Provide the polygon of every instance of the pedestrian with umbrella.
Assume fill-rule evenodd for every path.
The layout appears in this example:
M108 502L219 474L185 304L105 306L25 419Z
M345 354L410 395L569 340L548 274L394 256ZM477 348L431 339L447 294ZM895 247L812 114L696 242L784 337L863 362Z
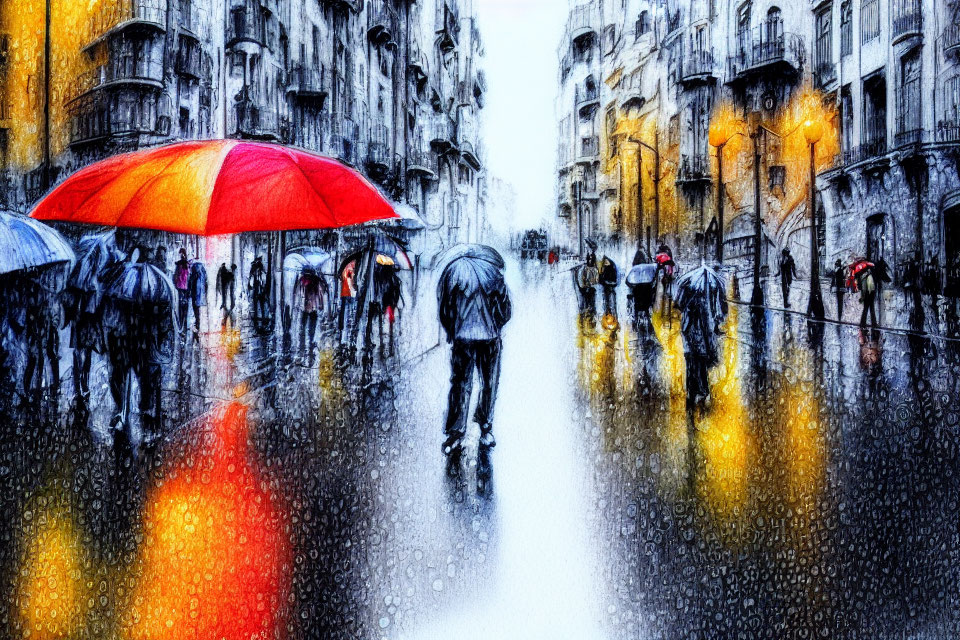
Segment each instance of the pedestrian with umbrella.
M195 339L199 340L201 310L207 306L207 275L205 265L199 260L194 260L190 266L190 272L188 282L189 295L194 317L194 323Z
M837 314L838 322L842 321L844 302L844 296L847 286L847 270L840 259L836 259L834 269L829 273L831 287L834 291L836 297L837 307Z
M860 327L866 327L868 314L872 325L875 329L878 325L875 305L879 289L879 281L883 275L874 263L864 258L857 258L850 267L851 278L855 283L861 295L862 310L860 322Z
M216 289L216 295L220 302L220 308L222 311L222 326L224 329L229 321L232 328L234 322L233 315L235 303L236 264L233 264L229 270L224 261L219 269L217 274Z
M161 435L161 392L162 366L170 362L173 352L172 337L178 330L174 313L178 301L176 289L170 278L149 262L149 250L141 246L131 254L130 261L119 263L105 278L105 321L109 357L111 362L110 390L117 412L113 425L128 446L132 444L130 429L130 398L132 379L137 378L140 390L140 418L146 441L153 442Z
M177 319L179 328L186 332L190 301L189 285L190 277L190 265L185 247L179 250L179 258L175 263L173 278L173 282L177 293Z
M708 376L709 369L719 363L719 351L717 340L720 326L726 316L728 309L723 278L709 266L701 266L682 275L676 282L677 293L675 303L682 314L681 331L684 343L687 386L687 407L690 411L696 406L703 407L710 395Z
M301 311L300 332L300 351L302 356L306 355L309 348L309 363L311 367L314 360L315 338L316 329L319 313L324 306L323 297L324 292L321 278L312 266L307 266L303 269L297 282L295 296ZM306 341L309 333L309 342Z
M106 349L103 322L103 309L104 275L123 259L123 255L117 246L115 229L104 233L84 236L80 241L78 259L68 278L64 299L64 307L68 323L71 328L70 345L73 350L73 377L79 408L86 409L89 405L89 378L94 353L104 354Z
M446 437L442 449L454 464L460 459L466 429L466 416L471 395L474 368L480 376L481 390L474 418L481 430L480 445L482 454L486 455L495 444L492 421L499 380L502 345L501 333L512 314L510 296L503 275L505 265L499 253L487 246L473 244L456 247L449 262L442 271L438 286L439 318L451 346L451 384L445 428Z
M631 268L626 277L626 283L630 291L628 305L632 307L634 331L639 331L641 317L645 318L648 324L650 320L650 311L656 296L658 264L654 263L639 263Z
M616 265L608 256L604 256L598 267L598 280L603 290L604 312L605 315L616 317L617 313L616 290L620 280L620 276L619 271Z
M16 214L0 212L0 273L5 291L6 307L3 315L4 335L0 360L6 371L15 371L18 358L14 355L22 346L26 352L26 369L24 379L24 392L28 393L34 386L34 377L42 378L46 365L50 365L52 382L55 389L59 384L59 326L60 302L57 297L63 285L62 275L56 272L63 267L68 272L75 259L75 253L65 239L55 230L32 219Z
M574 273L574 279L575 285L579 294L579 307L581 319L588 320L592 322L596 314L596 287L598 283L598 273L594 255L592 253L587 255L584 264L579 266Z

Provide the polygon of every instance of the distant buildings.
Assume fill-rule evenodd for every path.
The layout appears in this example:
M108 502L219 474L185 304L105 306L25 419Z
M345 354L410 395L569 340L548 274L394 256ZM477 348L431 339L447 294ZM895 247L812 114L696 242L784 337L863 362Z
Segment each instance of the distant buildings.
M755 213L759 202L764 267L772 261L767 252L789 246L804 270L810 262L810 137L822 122L822 134L815 142L817 244L821 265L860 256L887 261L899 285L918 254L941 265L940 279L951 295L960 295L960 16L956 2L925 0L830 0L798 3L678 0L606 2L595 0L571 8L560 50L558 121L559 135L557 213L567 224L572 249L590 235L603 242L653 245L661 237L691 257L718 258L745 267L752 263ZM717 147L722 147L722 184L718 185Z
M470 0L101 0L92 12L72 0L52 0L50 94L44 95L43 0L31 0L0 5L0 207L25 211L45 192L44 148L50 149L50 181L111 154L184 139L231 137L296 145L338 158L358 168L397 202L409 204L428 224L425 234L444 245L480 238L483 229L484 159L480 118L486 87L480 61L482 46ZM45 144L45 112L50 116L50 140Z

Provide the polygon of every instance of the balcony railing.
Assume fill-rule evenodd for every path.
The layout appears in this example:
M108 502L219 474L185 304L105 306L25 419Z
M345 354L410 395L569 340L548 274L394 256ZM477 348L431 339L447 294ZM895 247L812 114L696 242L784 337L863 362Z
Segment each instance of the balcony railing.
M960 12L952 16L944 30L942 39L943 47L945 53L955 53L960 52Z
M390 147L390 137L388 128L384 125L378 125L373 128L367 150L367 164L380 170L388 168L391 160Z
M814 71L816 86L822 89L829 87L836 81L837 77L836 65L831 61L824 61L817 64Z
M246 0L241 2L236 2L230 7L227 17L226 40L226 47L232 47L242 42L254 43L262 46L266 44L266 20L258 0Z
M262 140L284 141L286 121L281 116L278 109L259 104L257 100L249 98L238 102L234 106L234 112L236 123L235 133L238 137Z
M920 0L893 0L891 10L893 15L892 24L892 37L895 39L903 36L920 33L922 29L922 12Z
M715 62L712 50L696 49L687 51L681 66L680 80L683 82L691 82L699 80L706 80L715 77Z
M937 142L944 143L960 143L960 121L944 120L938 123L935 131Z
M783 32L782 21L769 21L740 36L737 53L728 58L728 82L742 79L751 74L760 72L773 73L778 66L780 71L797 74L802 67L805 55L803 40L799 35Z
M305 99L321 99L326 98L329 92L327 85L326 76L324 70L299 64L294 67L290 72L289 77L288 92Z
M409 174L420 175L429 177L436 175L436 164L431 153L417 148L409 151L407 159L407 171Z
M112 86L135 84L140 84L158 88L162 88L163 74L163 65L158 61L141 61L136 64L124 59L118 59L107 64L102 65L78 75L70 84L66 96L66 102L70 103L84 95L94 91Z
M581 143L579 149L579 156L581 161L590 161L595 159L599 154L599 136L586 136L581 139Z
M600 23L600 16L598 11L592 3L590 3L573 8L569 14L568 27L571 39L575 40L589 33L596 33L597 27Z
M594 87L578 86L575 91L575 102L578 107L585 104L596 102L599 100L599 90L595 85Z
M681 184L708 181L711 179L710 168L710 161L707 156L698 154L690 155L685 154L681 156L681 160L677 170L677 182Z
M368 17L368 36L372 42L383 44L395 41L399 22L396 12L387 0L370 0L367 5Z
M894 138L896 147L899 147L918 144L923 141L923 128L903 129L898 128L898 130Z
M431 146L441 152L449 150L455 146L457 141L456 130L456 124L452 118L444 112L430 114L428 125L428 136Z
M137 26L163 31L166 27L166 0L121 0L117 2L102 3L100 10L91 17L89 31L92 39L90 44L97 42L109 33Z
M156 96L142 97L139 102L117 106L102 95L93 94L81 101L74 102L71 108L70 145L80 145L111 137L158 133L157 102Z

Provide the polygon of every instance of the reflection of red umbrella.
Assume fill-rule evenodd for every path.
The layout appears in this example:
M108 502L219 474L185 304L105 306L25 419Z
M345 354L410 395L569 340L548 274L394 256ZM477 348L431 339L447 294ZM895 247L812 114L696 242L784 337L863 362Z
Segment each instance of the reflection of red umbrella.
M32 212L33 218L113 226L151 229L208 236L244 232L334 228L397 216L385 198L360 174L333 159L278 145L231 140L210 140L183 142L112 157L78 171L46 196Z

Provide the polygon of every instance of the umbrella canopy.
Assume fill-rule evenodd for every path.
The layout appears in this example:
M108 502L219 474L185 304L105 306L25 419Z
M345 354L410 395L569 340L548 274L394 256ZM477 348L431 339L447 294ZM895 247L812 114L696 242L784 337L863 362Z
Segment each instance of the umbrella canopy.
M313 247L305 247L296 249L288 253L284 259L283 267L283 271L297 274L306 268L312 268L317 274L330 275L334 275L332 271L329 267L333 259L329 253L321 249Z
M0 274L8 273L60 263L72 263L75 259L74 251L60 233L48 226L25 216L0 211Z
M111 157L76 172L44 198L31 213L33 218L103 225L151 229L208 236L253 231L270 231L333 228L398 217L386 199L359 173L332 159L284 146L233 140L208 140L183 142Z
M451 248L444 257L444 262L448 265L463 258L469 258L484 261L493 265L497 269L502 271L505 267L505 263L503 257L494 249L488 246L479 244L461 244Z
M399 218L391 221L391 224L412 231L418 231L426 228L426 224L416 210L411 206L404 204L398 204L393 207Z
M101 291L101 278L108 269L123 260L123 254L117 246L115 230L103 233L84 236L79 242L77 261L68 279L67 286L85 292L95 293Z
M871 262L864 258L860 258L855 261L851 267L851 275L856 277L860 275L861 273L867 269L873 268L876 266Z
M675 303L681 311L685 311L695 304L704 304L713 317L722 317L725 313L725 281L715 270L707 266L701 266L680 276L676 283Z
M125 262L116 266L105 279L104 295L116 301L128 302L140 305L153 305L174 307L176 299L176 293L171 279L153 264Z
M650 263L637 265L631 268L626 277L626 283L631 286L645 284L649 284L655 282L658 265Z

